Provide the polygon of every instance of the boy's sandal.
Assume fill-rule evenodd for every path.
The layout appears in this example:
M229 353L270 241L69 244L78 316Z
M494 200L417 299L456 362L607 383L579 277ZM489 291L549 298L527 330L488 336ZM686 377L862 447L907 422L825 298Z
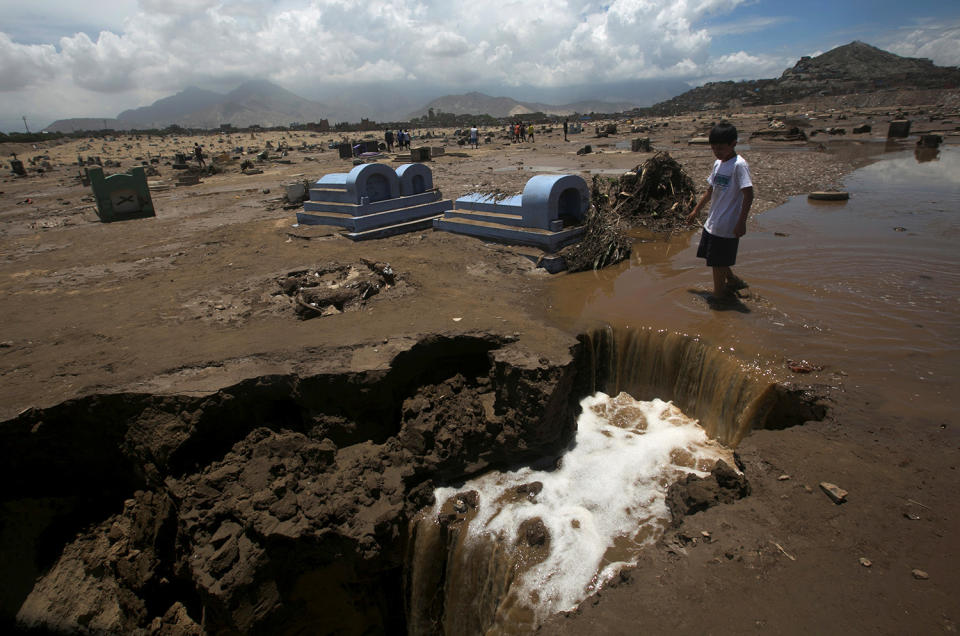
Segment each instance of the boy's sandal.
M727 288L733 291L741 290L749 287L748 283L739 277L735 277L731 282L727 283Z

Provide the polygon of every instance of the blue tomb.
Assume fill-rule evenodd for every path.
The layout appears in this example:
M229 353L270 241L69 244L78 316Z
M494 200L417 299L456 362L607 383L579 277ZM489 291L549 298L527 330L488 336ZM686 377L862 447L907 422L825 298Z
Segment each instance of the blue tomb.
M434 229L470 235L499 242L534 246L552 253L564 246L580 240L585 232L584 222L590 203L589 189L584 179L576 175L537 175L528 180L521 195L498 199L494 195L472 194L456 199L452 210L446 211L443 217L433 221Z
M346 228L344 235L353 240L364 240L430 228L434 220L451 207L450 200L441 200L441 193L433 187L432 171L426 165L415 163L402 165L395 170L385 164L370 163L356 166L348 173L333 173L325 175L310 187L309 200L304 203L303 212L297 213L297 222L306 225L331 225Z

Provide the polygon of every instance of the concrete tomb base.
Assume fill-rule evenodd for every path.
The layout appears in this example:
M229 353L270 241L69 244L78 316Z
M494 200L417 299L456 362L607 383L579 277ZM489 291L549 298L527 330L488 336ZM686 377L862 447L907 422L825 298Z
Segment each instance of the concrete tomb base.
M551 253L580 240L585 232L584 220L589 206L589 189L583 178L575 175L536 175L528 181L521 195L498 199L492 195L478 194L467 195L456 200L453 209L445 212L443 217L434 221L434 229L475 236L496 242L534 246Z
M405 164L394 170L385 164L371 163L356 166L350 173L333 173L324 176L310 188L309 200L304 203L304 211L297 214L297 223L307 225L330 225L345 228L344 235L353 240L365 240L424 229L432 227L433 220L451 207L451 201L441 199L441 193L433 187L432 172L429 167L419 164Z

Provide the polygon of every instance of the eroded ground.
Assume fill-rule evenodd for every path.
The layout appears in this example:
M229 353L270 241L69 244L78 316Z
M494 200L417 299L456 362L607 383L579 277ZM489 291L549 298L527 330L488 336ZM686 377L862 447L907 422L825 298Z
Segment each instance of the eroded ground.
M42 149L16 148L22 159L49 153L52 171L0 182L0 228L3 331L0 335L0 417L8 419L31 407L49 407L71 398L121 391L202 398L249 378L387 369L397 355L425 337L474 336L514 342L535 367L563 363L575 342L574 335L542 323L548 275L511 249L452 234L424 232L356 244L325 230L292 231L295 211L282 206L282 183L351 169L334 151L290 151L287 163L267 162L262 174L242 175L237 164L195 186L154 191L157 218L107 224L97 222L87 190L75 180L77 154L117 158L125 168L148 149L166 154L191 146L194 139L155 141L123 137L118 142L82 141ZM545 628L548 633L635 633L639 625L658 632L703 633L713 630L898 632L954 631L958 518L954 489L956 433L948 429L912 431L907 444L900 414L879 413L839 396L830 417L823 423L749 436L739 447L754 492L749 498L690 517L624 583L590 600L579 616L559 618ZM498 136L475 152L452 144L431 163L435 185L451 200L476 189L518 192L537 166L615 173L635 166L651 155L618 149L615 143L650 135L654 149L668 149L701 187L713 159L708 146L687 145L687 140L708 128L715 115L658 119L650 132L597 139L585 132L565 143L559 130L538 135L536 144L512 145ZM748 142L749 132L767 128L767 114L735 116L755 180L758 213L783 202L788 195L838 187L845 173L870 159L869 154L820 152L818 142ZM300 320L279 282L295 272L365 261L389 265L397 278L380 291L311 320ZM220 573L236 567L236 537L225 530L196 567ZM874 122L872 139L884 135L889 108L836 120L836 113L819 113L824 127ZM210 149L279 141L280 132L200 140ZM816 487L828 475L853 493L850 503L835 507ZM485 409L482 381L476 376L461 380L474 387L463 407ZM230 452L254 456L271 436L258 433ZM184 476L172 491L197 497L205 478ZM288 145L325 144L333 136L286 133ZM374 483L362 495L393 505L390 487ZM433 424L411 425L404 442L416 446ZM424 399L441 395L443 378L424 384ZM915 129L942 129L943 124L914 115ZM411 421L425 416L414 401L404 406ZM161 163L159 179L173 181L175 171ZM131 505L153 509L165 503L142 499ZM327 448L303 452L323 463ZM199 516L197 533L216 532ZM597 152L578 156L575 151L589 142ZM5 614L26 593L5 600ZM930 579L915 579L912 569L924 569ZM395 463L399 448L382 451ZM336 431L336 419L317 423ZM291 438L284 443L307 445L315 443Z

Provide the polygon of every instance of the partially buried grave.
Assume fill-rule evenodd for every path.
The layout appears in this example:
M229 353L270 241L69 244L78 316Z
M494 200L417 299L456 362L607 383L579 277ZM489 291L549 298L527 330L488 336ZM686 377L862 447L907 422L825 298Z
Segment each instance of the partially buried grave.
M96 202L98 216L102 222L108 222L156 216L146 177L144 167L134 167L127 173L119 173L104 177L102 167L90 167L87 172Z
M305 202L303 212L297 213L297 223L307 225L331 225L345 228L345 236L353 240L365 240L429 228L435 218L451 207L450 200L441 200L441 194L433 185L432 170L421 164L404 164L395 170L383 164L371 163L357 166L348 173L334 173L325 175L310 188L309 200Z
M453 210L448 210L442 219L434 220L434 228L445 231L466 234L494 241L538 247L547 252L553 252L580 239L585 231L583 224L590 202L590 192L585 181L577 175L537 175L528 180L521 195L503 197L485 193L475 193L456 199Z

